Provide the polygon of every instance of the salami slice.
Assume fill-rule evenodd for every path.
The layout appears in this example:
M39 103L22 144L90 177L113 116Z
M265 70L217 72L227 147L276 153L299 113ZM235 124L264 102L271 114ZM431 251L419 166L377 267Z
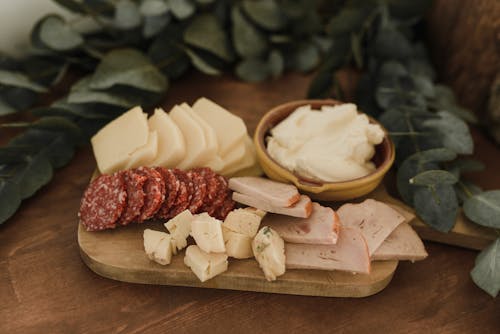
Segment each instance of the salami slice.
M218 183L218 190L213 202L211 210L207 211L208 215L214 216L217 211L223 204L226 198L228 190L228 182L223 176L216 174L216 178Z
M214 217L221 220L224 220L229 213L230 212L235 208L235 204L236 204L234 200L232 200L232 191L228 189L227 189L225 198L224 199L223 203L219 206L214 214Z
M215 208L213 204L215 199L218 194L219 190L219 182L217 178L217 174L207 167L197 168L193 170L204 177L207 186L205 198L203 202L204 202L201 208L199 208L198 212L206 212L210 214L210 212L214 212Z
M140 167L134 170L138 174L148 177L143 187L145 194L145 201L138 220L139 223L143 222L154 217L154 216L160 208L164 200L165 196L165 184L161 175L159 172L152 168L146 167Z
M189 206L189 211L194 214L199 212L200 209L204 203L205 198L207 193L207 184L204 177L199 173L195 171L190 171L186 173L191 180L193 185L193 191L191 200Z
M85 226L88 231L97 231L116 227L116 223L124 210L127 199L127 193L124 179L122 174L117 173L112 175L101 175L90 183L85 192L82 199L78 215L81 223Z
M173 169L172 171L176 177L179 182L179 190L177 194L177 198L169 211L167 218L172 218L188 208L190 203L193 190L193 185L191 180L184 171L177 169Z
M180 186L180 182L175 175L172 170L164 167L157 167L156 170L162 175L165 185L166 190L165 197L161 207L158 211L156 215L159 218L164 219L168 218L168 214L171 208L174 204L178 194Z
M145 183L148 177L137 173L132 170L128 170L122 172L124 179L126 187L127 197L127 203L125 209L119 219L117 224L123 225L127 225L133 221L138 219L141 213L145 200L145 193L143 189Z

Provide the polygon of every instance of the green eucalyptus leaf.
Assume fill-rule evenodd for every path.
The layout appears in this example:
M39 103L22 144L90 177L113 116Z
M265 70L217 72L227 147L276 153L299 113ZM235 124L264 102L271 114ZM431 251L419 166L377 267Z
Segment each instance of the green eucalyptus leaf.
M193 15L196 9L196 8L194 4L191 0L169 0L168 3L170 7L170 9L172 13L177 19L182 20L186 19Z
M447 171L443 170L430 170L419 173L409 180L410 184L422 186L426 186L441 185L441 184L448 185L452 185L458 182L458 178L453 174Z
M458 159L456 160L451 162L448 166L449 171L453 174L459 179L463 172L464 173L470 172L481 171L485 169L485 165L480 161L471 159Z
M297 48L293 56L292 63L293 61L293 67L297 70L303 72L308 72L314 69L318 64L320 60L320 56L318 48L312 43L300 43Z
M115 9L114 2L109 0L83 0L82 5L87 13L94 17L99 17L103 16L107 18L113 18Z
M32 56L22 61L22 68L24 73L33 81L43 86L51 86L60 82L65 75L69 66L67 62L56 57L36 56Z
M32 90L24 89L26 88L4 86L1 90L2 92L2 100L7 104L13 108L17 110L23 110L28 108L34 105L38 100L38 94Z
M210 75L220 75L221 71L216 67L211 64L198 53L193 50L186 48L185 51L186 53L190 59L194 67L195 67L203 73Z
M459 202L462 205L472 196L483 192L483 189L473 183L469 181L463 180L462 180L454 186Z
M423 122L424 126L427 128L433 129L441 138L443 145L459 154L473 154L473 140L468 127L465 122L447 111L441 111L437 113L440 118L436 119L427 120Z
M37 24L33 32L32 40L34 41L36 46L43 46L56 51L68 51L73 50L83 45L84 41L82 36L65 22L63 18L54 14L43 17Z
M361 40L361 36L355 33L351 33L351 44L353 57L358 68L362 68L363 66L363 58Z
M22 147L18 148L16 147L8 146L6 147L0 147L0 160L2 163L1 167L4 164L14 164L23 163L26 159L26 155L33 154L33 150L29 147Z
M270 74L270 71L268 67L267 63L259 59L250 58L252 59L245 59L239 63L236 67L236 72L237 76L243 80L250 82L259 82L264 80L268 78Z
M142 21L141 13L140 13L138 5L134 1L130 0L118 0L115 5L116 6L114 20L114 25L118 28L124 30L128 30L133 29L141 25Z
M476 223L487 227L500 228L500 190L493 190L480 193L473 196L466 200L464 204L464 211L467 217Z
M344 7L338 14L332 17L326 26L326 31L329 35L336 36L358 31L361 27L364 21L365 17L365 13L359 8Z
M0 97L0 116L2 116L17 112L18 111L5 101L3 100L1 96Z
M75 13L84 14L86 13L84 5L83 6L81 2L74 0L52 0L61 6Z
M434 69L428 61L423 61L425 60L412 58L407 62L407 68L411 75L420 76L428 78L430 80L434 81L436 78L436 73ZM435 87L434 86L434 91L436 91Z
M19 166L15 167L15 174L12 180L18 185L20 196L23 199L30 197L38 190L52 179L53 173L53 168L45 154L38 154L31 156L27 156L25 162Z
M309 99L317 99L326 98L330 95L333 85L334 78L334 74L327 70L325 71L318 71L318 72L313 79L309 87L307 95Z
M475 265L471 273L471 277L474 283L494 298L497 296L500 290L500 238L497 238L494 242L482 251L477 257L475 261Z
M434 87L434 85L430 79L426 77L419 75L413 75L413 80L417 89L421 94L427 98L432 98L434 97L436 93Z
M160 72L156 66L152 64L149 58L140 51L133 49L118 49L110 52L104 57L94 73L91 77L89 86L91 89L100 90L107 89L116 85L121 85L133 87L147 91L156 92L160 93L165 92L168 86L168 79Z
M0 86L6 86L17 87L27 89L36 92L40 93L47 92L47 88L44 87L32 81L24 74L20 72L10 71L0 69Z
M476 116L469 110L458 105L449 105L441 109L449 112L459 118L465 121L473 124L477 124L478 120Z
M161 71L169 78L175 79L178 78L188 70L190 66L190 58L185 54L187 53L174 43L171 43L167 36L160 35L151 45L148 51L148 55Z
M412 53L412 49L410 43L406 37L399 31L393 27L388 26L381 28L377 35L375 39L374 49L375 53L379 58L392 59L404 59L409 57Z
M280 51L276 50L272 50L269 55L267 64L271 75L274 79L278 77L283 73L284 69L284 61L283 56Z
M143 29L143 33L144 37L149 38L154 36L161 32L170 22L171 20L171 15L167 13L168 14L164 14L155 16L147 16L144 21Z
M70 138L71 138L75 141L81 140L82 136L81 130L75 123L64 117L58 116L47 116L39 119L32 123L31 126L32 128L39 129L66 134Z
M204 50L210 52L228 62L233 60L233 54L229 46L229 42L226 33L217 20L215 16L208 14L201 14L193 19L184 32L184 41L190 45Z
M287 19L285 15L278 5L275 0L244 0L242 3L242 7L245 12L250 18L254 22L261 27L270 31L276 31L281 29L285 27L287 23Z
M85 77L74 84L67 98L67 102L73 104L88 104L99 103L111 105L125 108L129 108L134 106L138 104L138 100L133 96L125 96L109 92L103 91L98 91L92 90L89 86L91 81L91 77Z
M458 201L453 186L446 184L440 184L433 186L417 186L414 192L413 204L417 213L423 220L427 224L433 228L441 232L448 232L454 227L459 208Z
M11 181L6 179L0 179L0 224L4 223L8 219L16 212L19 207L21 203L21 199L17 185Z
M266 51L268 47L266 36L259 31L256 27L245 18L238 7L239 6L233 6L231 13L231 18L233 23L232 30L233 43L237 53L244 58L258 57Z
M158 16L163 15L169 12L170 8L169 3L165 0L143 0L140 5L139 9L140 13L144 16Z

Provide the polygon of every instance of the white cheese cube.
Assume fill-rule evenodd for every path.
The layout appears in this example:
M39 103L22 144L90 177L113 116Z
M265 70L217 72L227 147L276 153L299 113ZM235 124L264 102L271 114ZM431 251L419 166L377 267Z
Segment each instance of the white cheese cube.
M129 155L129 159L125 167L127 169L136 168L142 166L151 166L151 164L155 158L157 154L158 150L158 137L156 131L150 131L147 143L133 152Z
M222 227L224 242L225 242L226 252L228 256L239 259L245 259L253 257L252 244L252 237L247 236L243 234L232 231L224 227L224 224Z
M221 253L207 253L203 251L196 245L192 245L187 248L185 253L184 262L202 282L204 282L227 270L228 267L227 254Z
M153 230L149 229L145 229L143 234L144 244L144 248L148 258L160 264L165 265L170 263L172 254L171 247L171 237L168 233Z
M186 146L184 137L178 126L174 123L168 114L162 109L159 107L149 119L148 124L150 129L156 131L158 134L158 150L156 158L151 164L153 166L176 167L186 154Z
M225 219L223 225L226 228L234 232L236 232L252 238L256 235L260 225L262 217L255 213L245 209L237 209L230 212Z
M99 171L103 174L111 173L123 169L129 160L131 154L140 148L146 145L149 137L149 129L147 121L147 115L143 112L141 107L135 107L125 113L109 123L100 130L92 137L91 142Z
M187 239L191 231L191 223L194 218L189 210L185 210L164 224L164 225L170 233L171 237L172 246L172 250L173 254L177 254L177 251L182 249L187 246Z
M216 134L219 147L218 153L222 158L243 141L243 139L247 134L246 126L241 118L233 114L207 98L200 98L193 104L192 108L197 115L198 115L214 129Z
M210 216L206 213L202 213L195 216L191 223L191 235L194 239L197 245L204 251L208 253L215 252L225 252L225 246L222 233L221 221Z
M265 276L268 281L272 281L276 280L276 277L285 273L285 252L283 239L273 230L267 226L265 226L256 235L252 243L252 247L254 255Z
M261 217L262 218L264 218L267 213L268 212L252 207L247 207L243 209L246 210L255 214Z

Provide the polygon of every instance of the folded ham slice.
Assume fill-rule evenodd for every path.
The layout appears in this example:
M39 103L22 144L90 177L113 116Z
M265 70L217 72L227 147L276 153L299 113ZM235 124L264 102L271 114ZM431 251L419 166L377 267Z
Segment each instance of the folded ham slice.
M403 260L416 261L425 259L428 255L420 238L408 223L402 223L393 231L373 254L371 257L372 260Z
M306 269L335 270L348 271L358 273L370 273L370 259L367 245L362 235L357 229L349 228L341 228L337 243L333 245L319 245L303 244L285 243L286 269Z
M307 218L300 218L274 214L268 215L263 219L262 224L268 226L274 230L287 242L293 243L316 244L323 244L327 245L336 244L340 225L339 219L334 210L328 207L324 207L317 203L312 203L312 210L311 215Z
M370 255L372 255L375 251L383 242L396 228L400 224L405 221L405 217L397 211L386 204L372 199L368 199L363 202L358 204L344 204L337 210L342 226L354 228L358 229L363 235L367 243Z
M242 194L237 192L233 192L232 197L233 200L242 204L256 208L267 212L280 214L289 216L305 218L309 217L311 213L312 209L312 203L309 197L304 195L300 195L300 200L290 207L281 207L272 205L271 203L261 198Z
M294 204L301 198L296 187L290 184L281 183L260 177L234 177L229 180L229 188L234 191L251 197L255 197L267 202L271 205L277 207L288 207Z

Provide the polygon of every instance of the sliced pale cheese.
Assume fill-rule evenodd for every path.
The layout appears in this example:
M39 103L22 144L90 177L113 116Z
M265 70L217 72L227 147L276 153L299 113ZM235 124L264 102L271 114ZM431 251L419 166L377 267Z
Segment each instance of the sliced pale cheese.
M150 164L154 166L176 167L184 157L186 154L186 146L184 137L178 126L172 120L168 114L162 108L157 108L152 116L149 118L148 123L150 129L155 130L158 134L158 150L156 159Z
M245 159L245 155L247 151L245 143L245 140L242 140L240 144L237 145L230 151L225 155L221 157L221 162L222 160L223 165L220 171L226 173L227 175L227 171L238 170L240 165Z
M184 262L193 272L197 276L201 282L203 282L216 276L227 270L228 267L227 254L221 253L207 253L202 250L196 245L191 245L186 249L186 253L184 258Z
M247 133L247 129L242 119L205 97L200 98L193 104L192 109L206 122L214 129L217 136L217 140L219 145L219 153L222 157L227 155L232 150L242 142Z
M196 113L193 110L187 103L182 103L181 106L200 126L203 130L205 138L207 145L205 150L211 157L207 162L209 163L218 153L218 143L216 134L214 129L207 123Z
M152 166L152 163L156 156L158 151L158 136L156 131L150 131L147 143L133 152L129 155L129 159L125 167L127 169L136 168L142 166Z
M149 133L149 129L147 121L147 115L143 112L141 107L135 107L125 113L109 123L100 130L92 137L91 142L99 171L103 174L113 173L124 168L128 161L131 153L147 144Z
M219 172L224 175L229 175L241 170L245 169L254 165L257 163L256 151L253 143L250 137L246 136L244 139L245 153L242 159L237 163L232 166L225 168Z
M240 259L253 258L252 243L252 237L239 233L230 230L223 225L222 228L223 236L226 250L226 254L230 257Z
M171 237L172 247L173 254L176 254L178 250L184 249L187 245L187 239L191 231L191 223L194 218L189 210L185 210L164 224L164 225L170 233Z
M186 154L182 161L176 166L181 169L189 169L198 166L202 166L213 157L212 152L206 151L207 145L204 132L199 123L193 119L189 113L179 106L175 105L170 112L171 118L179 128L184 135L186 146Z
M155 231L150 229L146 229L143 234L144 242L144 248L148 258L160 264L165 265L171 262L172 253L171 240L171 236L165 232Z
M262 218L259 214L245 209L237 209L230 212L227 216L224 221L223 226L224 227L234 232L236 232L252 238L255 236L258 231Z
M210 216L206 213L200 213L202 214L195 215L193 220L191 223L191 235L195 240L196 244L204 251L208 253L215 252L225 252L225 246L222 233L222 227L221 229L222 222L219 220Z
M265 276L268 281L272 281L276 280L276 277L285 273L285 246L284 241L277 233L267 226L264 226L256 235L252 243L252 249L255 257Z

